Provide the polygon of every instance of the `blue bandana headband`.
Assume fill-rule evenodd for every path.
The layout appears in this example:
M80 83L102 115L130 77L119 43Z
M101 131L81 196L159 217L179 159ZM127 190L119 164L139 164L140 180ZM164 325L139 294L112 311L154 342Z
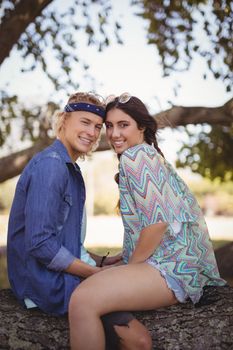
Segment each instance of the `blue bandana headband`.
M88 103L76 102L78 103L72 103L68 104L64 107L64 111L67 112L81 111L85 111L96 114L104 119L105 117L105 110L103 107Z

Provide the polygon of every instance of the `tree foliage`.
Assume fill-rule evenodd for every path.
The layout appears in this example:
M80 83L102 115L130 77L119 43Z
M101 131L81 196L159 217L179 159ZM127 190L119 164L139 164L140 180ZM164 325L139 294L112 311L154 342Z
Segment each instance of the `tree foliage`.
M121 42L118 32L120 25L116 20L113 24L113 30L109 30L108 21L112 3L108 0L87 0L83 1L75 0L63 2L61 7L61 0L38 0L32 1L22 0L18 1L10 0L2 0L1 9L1 17L0 34L1 32L0 47L4 49L7 45L8 50L0 50L0 62L1 64L8 55L13 47L20 52L21 57L25 60L22 69L23 72L32 71L39 65L54 84L55 88L59 89L64 83L72 89L77 88L77 84L72 76L72 71L77 64L85 70L89 68L83 57L79 57L79 43L76 36L78 32L86 38L86 45L93 45L100 51L110 43L111 32L115 33L115 38ZM54 71L54 61L57 65L55 73ZM91 6L95 11L90 12ZM51 64L51 56L53 59L53 64ZM23 19L27 19L26 24ZM17 24L13 28L12 24Z
M232 38L233 26L233 2L230 0L212 0L208 1L204 0L160 0L156 1L152 0L136 0L133 2L142 8L138 14L149 22L148 31L148 43L156 45L163 65L164 75L169 75L173 71L183 71L189 69L195 55L199 55L205 59L208 67L203 77L206 78L208 71L212 72L215 78L225 82L227 92L232 90L233 72L233 42Z
M20 132L20 141L24 142L29 141L33 143L37 142L39 140L49 138L51 134L51 123L52 117L55 112L58 108L57 104L52 102L48 102L45 106L35 105L29 109L22 103L18 101L18 97L16 95L10 96L2 91L0 94L2 103L0 107L1 117L0 140L0 146L3 145L9 149L14 149L14 144L12 144L12 140L11 136L14 134L13 130L15 125Z
M179 167L189 166L193 172L198 173L212 180L217 179L229 181L229 180L233 180L233 159L232 155L233 145L233 125L227 126L216 125L207 129L211 129L207 131L205 125L197 136L196 133L186 130L188 137L188 142L182 146L178 154L179 158L175 164Z
M120 35L121 23L111 17L113 0L90 0L80 1L76 0L62 1L62 8L60 0L36 0L32 1L22 0L1 0L0 19L0 65L4 62L13 50L17 50L24 60L21 68L22 72L32 71L39 66L54 85L56 92L62 86L67 86L68 93L78 88L77 76L73 74L79 69L88 72L88 63L80 56L79 45L80 40L85 40L86 45L93 46L100 52L114 40L122 44ZM205 79L210 73L225 84L226 90L230 92L233 79L233 6L232 1L202 0L173 0L131 0L132 11L143 18L148 25L148 43L156 46L161 59L164 75L169 75L175 72L189 69L194 57L201 56L206 62L206 70L203 75ZM181 125L204 123L211 125L223 125L211 127L208 131L202 130L198 141L184 145L179 154L178 166L191 166L193 170L212 178L218 177L225 178L225 172L232 174L232 163L229 159L229 150L232 146L232 135L233 105L232 98L228 103L218 108L173 106L170 110L161 112L157 117L163 116L164 120L163 126L170 126L175 127ZM35 149L47 143L51 137L48 119L58 107L52 97L46 106L29 106L19 101L17 96L12 95L7 87L0 87L1 102L0 111L0 146L4 146L10 153L14 151L14 144L11 137L14 132L15 125L20 128L19 140L35 143ZM211 143L215 146L218 153L218 158L209 157ZM0 173L3 169L1 163L5 166L7 159L0 163ZM219 162L219 170L215 166L217 158ZM182 158L184 153L188 155L184 162ZM29 151L30 157L33 152L33 146ZM224 146L219 145L220 138Z
M121 43L118 32L120 28L118 21L113 21L112 30L107 31L109 15L111 11L111 2L103 0L87 0L81 2L77 0L63 2L61 10L60 5L60 0L40 0L31 1L23 0L19 1L9 0L2 0L1 4L0 19L0 64L6 59L13 48L19 52L24 61L21 71L25 72L32 71L39 66L54 85L55 92L65 85L68 92L78 89L77 78L73 76L77 66L86 72L89 67L87 63L79 54L79 43L77 39L77 33L86 38L86 45L95 46L99 52L111 43L110 37ZM48 117L57 109L57 105L52 101L48 101L47 106L42 107L37 105L31 108L19 101L17 96L11 94L6 87L0 88L0 96L2 103L0 107L0 146L12 148L12 132L16 119L20 125L20 141L30 140L34 142L46 136L49 130ZM95 11L89 11L90 6L94 7ZM55 70L53 64L57 65Z

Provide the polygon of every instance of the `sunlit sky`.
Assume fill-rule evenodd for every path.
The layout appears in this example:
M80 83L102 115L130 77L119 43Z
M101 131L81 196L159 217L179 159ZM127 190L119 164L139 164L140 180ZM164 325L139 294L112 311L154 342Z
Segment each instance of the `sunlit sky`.
M120 33L125 45L118 45L115 40L110 46L99 54L95 48L87 47L84 40L80 40L80 53L90 65L89 73L93 76L94 80L84 77L79 68L72 74L77 75L77 80L80 84L79 91L89 91L94 90L104 97L110 94L118 95L126 91L141 98L147 105L152 114L170 107L169 101L176 105L193 106L216 106L224 104L232 96L226 93L223 83L216 81L209 73L207 81L202 78L206 63L196 56L189 71L185 73L177 73L163 79L159 56L155 46L147 45L146 38L146 31L147 23L134 15L128 0L113 1L114 5L113 17L120 19L123 27ZM3 89L8 82L8 90L19 95L22 100L44 104L54 93L53 86L39 68L33 72L24 74L20 72L21 59L17 51L12 51L10 57L6 59L0 70L0 85ZM177 148L177 142L182 138L182 134L164 130L160 135L164 139L162 143L167 157L170 161L174 161ZM66 100L66 87L53 98L65 104ZM174 95L174 88L178 83L182 85L177 96ZM58 0L53 3L62 7L68 0Z

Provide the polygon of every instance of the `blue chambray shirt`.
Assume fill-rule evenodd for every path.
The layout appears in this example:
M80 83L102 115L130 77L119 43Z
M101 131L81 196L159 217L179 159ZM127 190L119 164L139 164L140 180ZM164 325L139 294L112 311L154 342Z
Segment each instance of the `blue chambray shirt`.
M85 197L85 185L78 165L73 163L65 147L60 141L56 140L53 144L32 158L25 168L18 181L9 219L7 247L8 275L11 288L18 299L23 305L25 297L31 299L39 308L48 313L55 314L63 314L67 312L69 300L72 292L80 282L79 277L63 272L76 257L80 258L81 240L81 228Z

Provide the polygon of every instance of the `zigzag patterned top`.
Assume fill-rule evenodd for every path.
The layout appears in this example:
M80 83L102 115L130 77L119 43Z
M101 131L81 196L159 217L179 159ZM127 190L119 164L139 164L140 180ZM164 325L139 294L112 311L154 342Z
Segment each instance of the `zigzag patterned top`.
M156 150L153 146L144 143L130 148L123 152L120 159L119 181L120 199L120 206L124 227L123 259L127 263L143 228L159 222L168 222L168 228L159 246L155 251L152 257L156 265L163 275L168 275L176 280L194 303L198 302L203 292L203 287L207 285L225 285L225 281L220 278L212 246L205 221L201 210L195 198L187 186L171 166Z

